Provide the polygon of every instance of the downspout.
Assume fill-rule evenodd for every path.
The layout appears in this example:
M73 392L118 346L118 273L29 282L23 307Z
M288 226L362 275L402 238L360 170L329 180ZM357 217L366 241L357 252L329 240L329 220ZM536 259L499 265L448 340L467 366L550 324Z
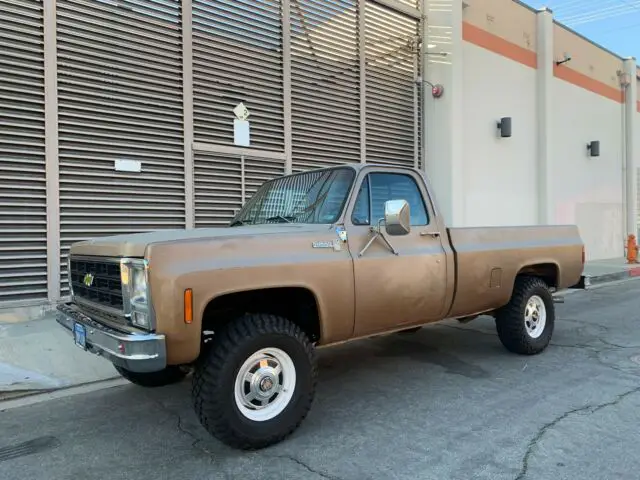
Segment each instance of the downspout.
M635 161L635 144L634 140L637 100L636 59L632 57L624 60L624 69L626 84L624 100L625 100L625 120L624 124L625 144L625 176L626 230L626 234L637 234L638 227L637 222L637 177Z

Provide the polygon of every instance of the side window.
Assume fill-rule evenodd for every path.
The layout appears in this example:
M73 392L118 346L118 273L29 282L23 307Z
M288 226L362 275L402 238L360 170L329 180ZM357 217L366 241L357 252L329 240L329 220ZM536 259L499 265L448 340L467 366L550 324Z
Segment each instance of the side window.
M361 184L352 214L352 223L355 225L370 225L369 182L369 176L367 176Z
M425 205L419 188L414 179L409 175L393 173L373 173L368 175L371 192L371 217L374 223L384 217L384 205L387 200L406 200L410 206L411 226L428 225L429 221Z

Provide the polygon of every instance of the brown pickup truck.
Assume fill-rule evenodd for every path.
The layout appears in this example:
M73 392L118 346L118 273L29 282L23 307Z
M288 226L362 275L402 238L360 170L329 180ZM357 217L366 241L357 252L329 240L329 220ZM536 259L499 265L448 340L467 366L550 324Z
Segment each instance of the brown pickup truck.
M449 319L467 321L481 315L493 315L499 338L508 351L527 355L539 353L549 344L555 324L553 292L578 285L584 267L584 248L576 226L530 226L495 228L447 228L439 212L433 191L424 175L413 169L365 164L334 167L285 176L264 183L226 228L163 231L101 238L73 244L68 260L71 302L58 305L57 321L71 333L77 346L111 360L122 376L138 385L153 387L178 382L193 370L192 402L201 423L211 434L232 447L247 449L261 448L283 440L298 427L308 413L314 396L317 372L314 348L391 332L413 331L428 323Z

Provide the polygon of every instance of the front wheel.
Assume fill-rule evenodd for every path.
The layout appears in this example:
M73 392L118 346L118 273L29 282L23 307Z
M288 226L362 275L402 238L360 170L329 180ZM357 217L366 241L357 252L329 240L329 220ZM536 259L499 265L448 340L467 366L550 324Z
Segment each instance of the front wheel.
M205 429L220 441L234 448L249 450L259 449L282 441L297 429L309 411L314 397L317 374L314 350L307 337L299 327L286 319L272 315L260 314L247 314L216 334L194 373L192 395L195 411Z
M550 342L554 328L555 318L555 312L553 298L548 286L543 280L537 277L517 277L509 303L498 311L496 317L496 324L498 336L506 349L512 352L525 355L531 355L540 353L547 347Z

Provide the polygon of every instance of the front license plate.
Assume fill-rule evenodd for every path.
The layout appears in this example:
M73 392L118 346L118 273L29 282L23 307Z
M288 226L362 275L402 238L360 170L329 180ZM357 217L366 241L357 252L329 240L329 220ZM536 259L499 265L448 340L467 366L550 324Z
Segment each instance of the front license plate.
M75 323L73 331L74 333L74 341L77 346L86 350L87 349L86 344L86 329L82 324Z

